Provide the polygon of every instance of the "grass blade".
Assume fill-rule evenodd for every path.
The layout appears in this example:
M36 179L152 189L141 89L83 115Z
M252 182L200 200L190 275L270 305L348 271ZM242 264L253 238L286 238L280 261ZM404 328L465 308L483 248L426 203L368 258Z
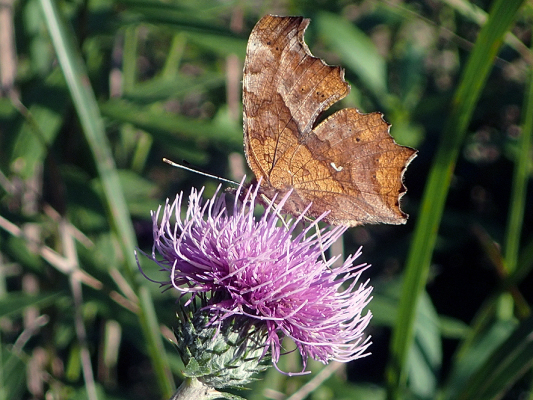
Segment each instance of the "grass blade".
M529 85L529 89L524 100L524 105L522 109L525 114L523 120L523 128L519 140L519 152L514 172L509 214L508 222L506 232L504 252L505 263L509 272L514 272L517 266L518 255L526 201L527 190L527 186L530 176L529 172L530 154L532 142L533 128L533 91L533 79L530 69Z
M84 63L79 51L71 40L73 36L69 33L62 20L54 0L40 0L49 32L83 130L92 152L103 187L105 200L111 225L120 244L125 262L126 273L130 284L140 295L140 311L138 316L152 363L155 370L161 392L164 396L169 397L173 391L173 384L158 325L154 311L153 303L146 287L137 285L134 278L137 267L133 252L136 246L136 241L131 220L122 191L117 189L121 187L109 145L105 133L104 124L93 92L90 86Z
M486 357L486 360L483 364L465 383L463 387L463 391L454 398L466 400L473 399L497 399L502 398L503 393L533 365L533 342L531 334L533 330L533 317L530 318L521 323L517 328L493 353Z
M441 138L441 142L430 171L414 236L407 259L399 311L391 343L391 354L387 368L388 398L393 399L398 397L407 380L407 364L408 356L413 340L413 330L418 301L427 279L430 263L436 240L437 234L454 168L471 117L501 44L505 34L509 29L523 0L495 0L486 23L481 30L465 68L451 106L451 112Z

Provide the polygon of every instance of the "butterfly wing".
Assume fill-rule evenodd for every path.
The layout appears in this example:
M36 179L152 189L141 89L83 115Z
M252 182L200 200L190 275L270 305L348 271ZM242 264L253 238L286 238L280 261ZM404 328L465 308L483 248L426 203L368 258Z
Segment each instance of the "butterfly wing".
M380 113L363 114L351 107L336 112L317 126L306 142L306 147L316 161L305 163L294 179L294 187L301 197L307 200L313 199L313 205L308 213L315 218L322 213L324 209L331 209L327 221L333 224L342 224L352 226L373 223L401 224L406 222L407 216L400 208L399 202L406 190L403 184L403 175L407 166L416 155L416 151L410 148L397 145L389 133L390 125L384 121ZM316 177L310 179L309 174L305 173L305 169L320 170Z
M299 17L279 17L268 15L260 20L253 29L248 42L243 79L243 109L245 153L250 166L256 177L277 187L282 186L286 179L282 172L302 138L310 133L314 122L320 113L348 93L349 88L342 78L340 68L327 66L323 61L312 56L303 40L303 34L310 20Z
M354 109L345 109L334 114L313 129L319 114L349 93L349 86L344 79L344 71L339 67L329 66L311 54L303 38L309 20L298 17L279 17L267 15L260 20L252 31L248 44L243 79L244 143L246 158L257 179L262 178L262 192L271 198L277 193L283 194L292 188L293 192L283 211L297 215L311 202L310 216L317 217L325 211L330 211L326 221L335 224L358 225L362 223L405 223L406 215L399 209L399 198L405 191L402 181L403 171L414 154L414 150L395 144L388 131L389 126L378 113L362 114Z

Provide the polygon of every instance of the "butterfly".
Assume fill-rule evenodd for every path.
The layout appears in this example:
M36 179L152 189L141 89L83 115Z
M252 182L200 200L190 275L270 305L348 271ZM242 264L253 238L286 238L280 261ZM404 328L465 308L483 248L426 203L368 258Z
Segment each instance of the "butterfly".
M403 181L404 170L416 155L416 150L396 144L389 132L390 126L379 112L364 114L353 108L341 109L315 126L319 114L347 95L351 89L344 79L344 70L337 66L330 66L311 54L303 38L309 20L302 17L283 17L266 15L254 27L248 41L243 78L243 100L244 146L246 159L256 178L253 182L260 181L260 193L268 199L281 199L287 192L292 191L282 210L298 217L312 203L306 213L308 217L315 218L329 211L323 220L331 224L352 226L381 223L404 224L408 216L400 208L399 202L406 190Z

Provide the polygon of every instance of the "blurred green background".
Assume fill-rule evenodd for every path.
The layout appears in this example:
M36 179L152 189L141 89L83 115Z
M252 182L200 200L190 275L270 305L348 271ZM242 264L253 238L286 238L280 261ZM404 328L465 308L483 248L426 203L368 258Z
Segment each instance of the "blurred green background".
M247 391L233 391L248 399L533 399L533 322L529 305L533 302L533 232L532 153L533 99L531 37L533 3L521 0L469 1L464 0L376 1L91 0L0 0L0 399L166 399L181 381L183 366L171 342L176 296L145 280L137 269L134 248L150 251L152 242L150 211L178 192L205 185L210 196L219 182L162 163L164 157L216 175L239 180L247 171L242 151L241 78L247 38L256 21L266 13L312 18L305 38L313 54L345 69L353 91L332 110L347 107L383 112L397 142L420 150L404 177L408 188L402 207L411 216L406 226L374 226L351 228L344 236L344 253L352 253L363 245L362 261L374 265L365 275L376 289L369 309L375 315L367 332L373 336L372 355L347 365L311 363L312 375L289 377L271 369ZM298 370L299 356L291 352L279 363L283 370ZM149 277L162 279L155 265L140 260Z

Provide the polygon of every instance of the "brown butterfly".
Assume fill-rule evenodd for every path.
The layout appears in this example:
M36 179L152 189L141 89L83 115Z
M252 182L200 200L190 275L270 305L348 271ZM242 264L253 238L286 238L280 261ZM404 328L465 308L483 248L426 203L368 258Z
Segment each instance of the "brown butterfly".
M370 223L404 224L408 216L400 210L399 201L407 189L403 186L403 175L407 166L416 155L416 150L396 144L389 133L390 125L382 119L382 113L363 114L352 108L342 109L315 126L319 114L347 95L351 89L344 79L344 70L337 66L330 66L311 54L303 38L309 20L301 17L282 17L267 15L258 22L251 33L248 43L243 78L244 144L247 161L258 181L261 177L261 193L271 200L276 194L279 201L289 190L293 191L282 211L299 216L311 202L313 204L305 215L315 218L329 210L329 214L324 220L331 224L353 226Z

